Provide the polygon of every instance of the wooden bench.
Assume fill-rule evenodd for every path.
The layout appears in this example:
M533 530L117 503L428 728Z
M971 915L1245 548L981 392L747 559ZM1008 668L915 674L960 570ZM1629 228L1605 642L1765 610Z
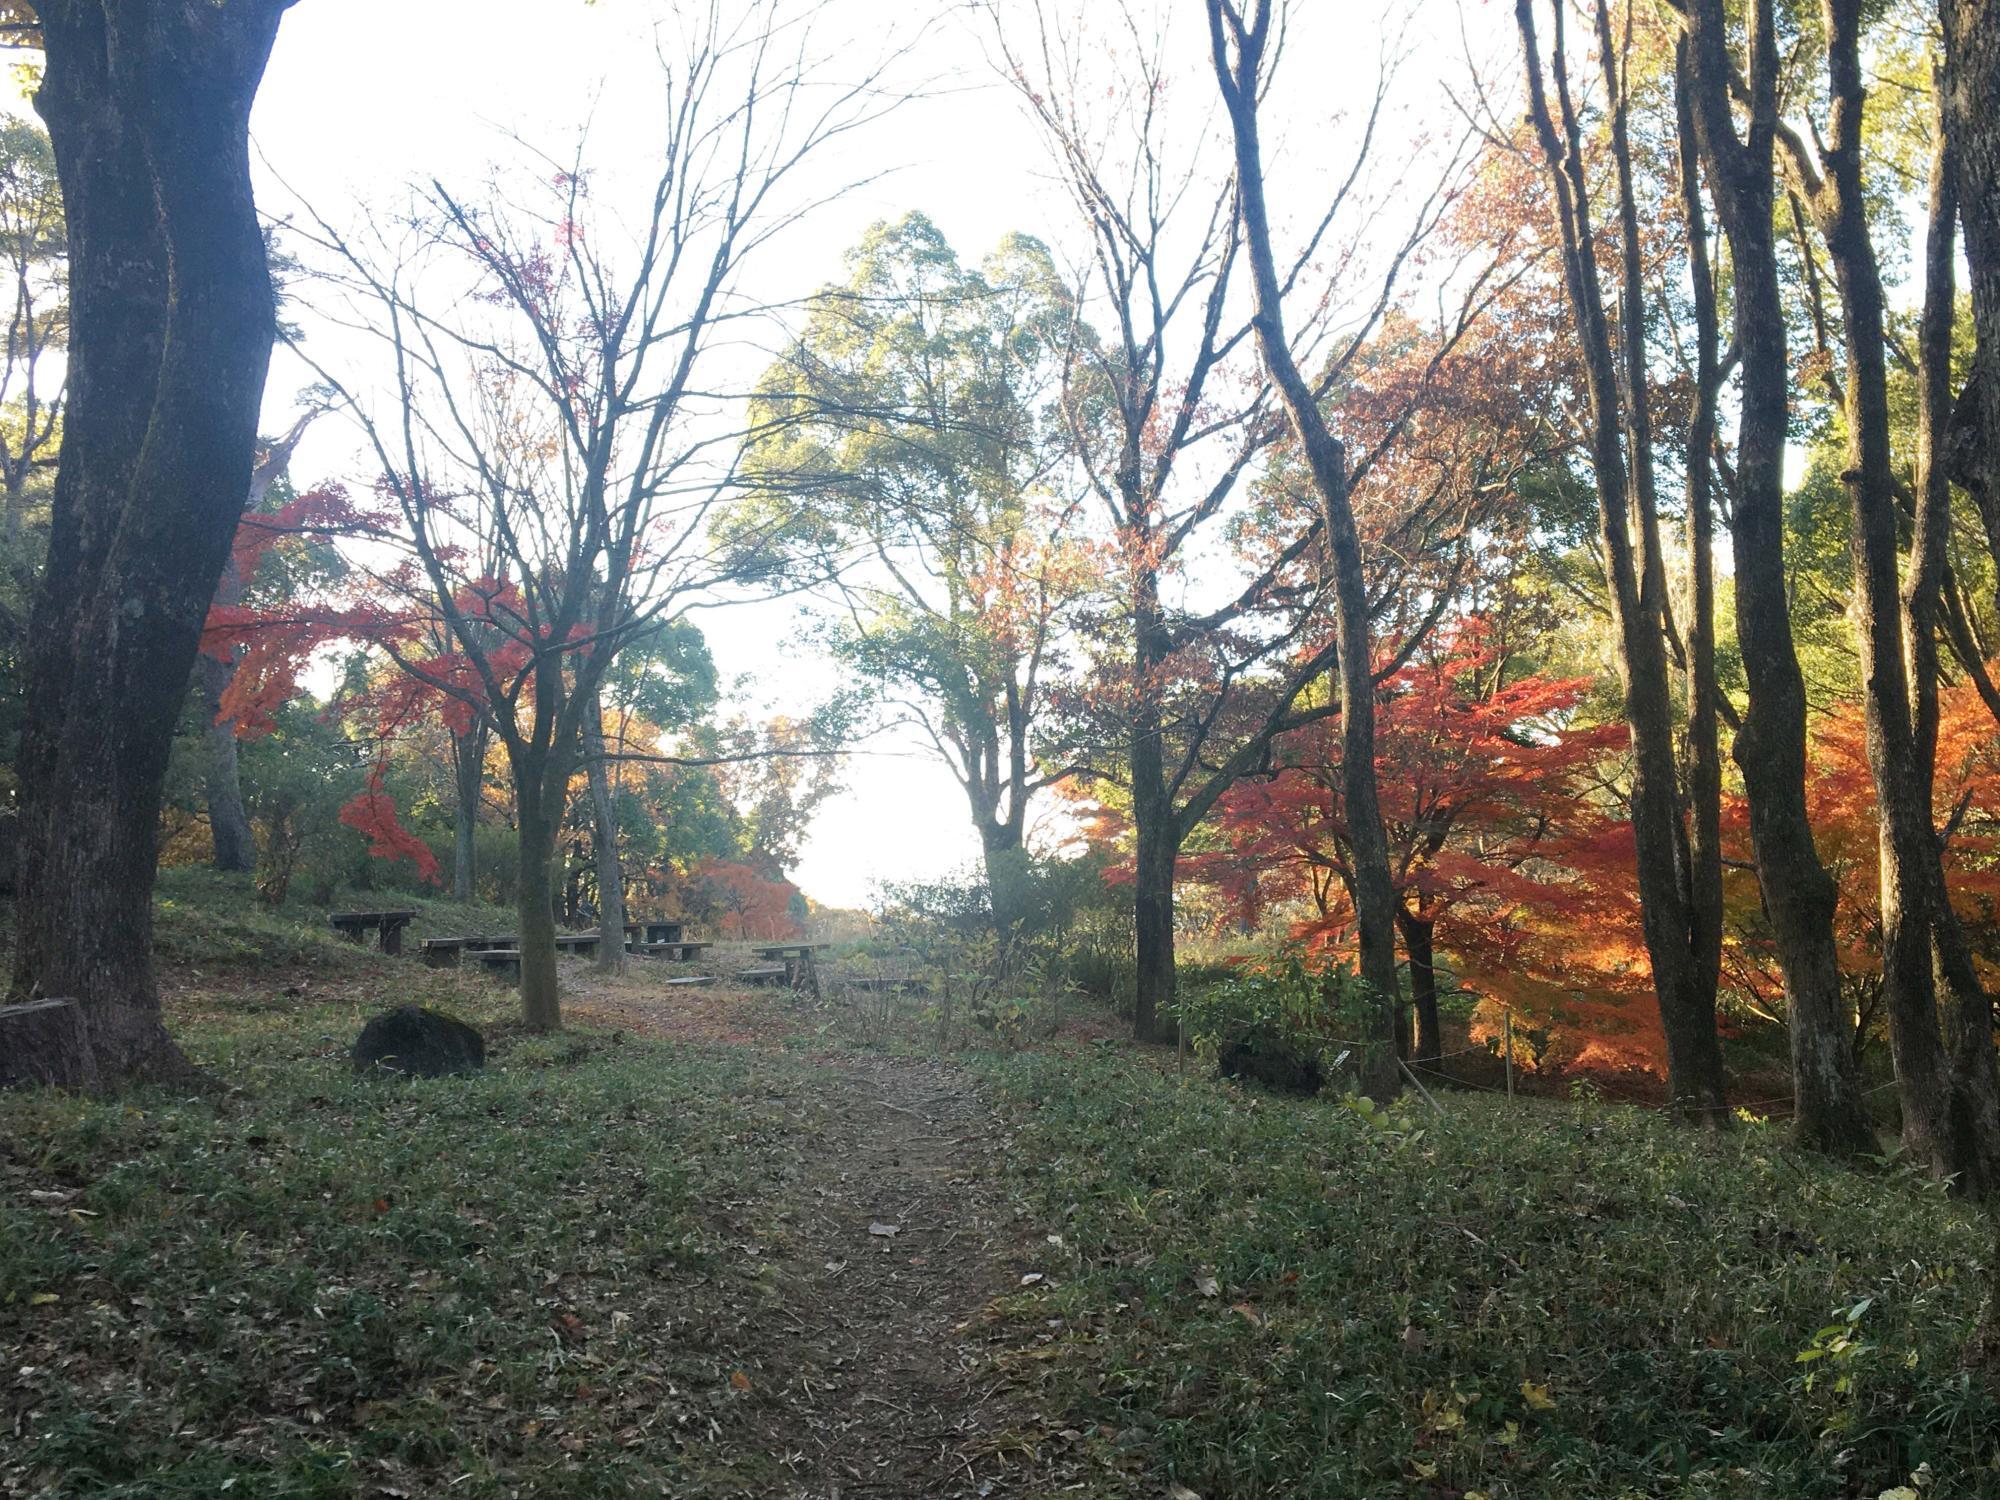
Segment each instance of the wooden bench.
M636 950L636 945L678 944L683 940L684 922L668 920L647 920L643 921L630 921L624 924L628 949Z
M339 913L330 914L330 921L337 933L350 942L362 944L371 930L377 933L380 950L386 954L400 954L403 930L420 914L414 909Z
M744 983L757 984L790 983L790 972L786 965L770 965L749 968L739 971L735 977Z
M420 944L420 955L425 964L432 967L459 967L462 953L473 939L444 937L423 939Z
M782 960L785 982L793 988L809 991L816 1000L821 994L816 954L831 946L826 943L799 942L759 945L752 949L758 957L768 960Z
M628 951L641 956L662 958L683 962L691 961L698 957L711 945L706 942L649 942L628 945Z
M594 956L601 940L597 932L575 934L558 934L555 939L555 944L559 951L585 957Z
M666 986L685 986L702 987L714 985L718 982L717 975L689 975L666 978L663 982Z
M520 977L520 954L518 949L500 948L485 948L471 951L470 956L477 962L491 971L496 979L518 981Z

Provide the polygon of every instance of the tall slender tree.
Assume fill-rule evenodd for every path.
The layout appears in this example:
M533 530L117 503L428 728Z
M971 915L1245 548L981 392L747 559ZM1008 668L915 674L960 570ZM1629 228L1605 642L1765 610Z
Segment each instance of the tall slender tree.
M1741 372L1736 441L1732 532L1737 631L1748 688L1748 705L1733 743L1733 756L1744 777L1763 906L1771 924L1785 985L1797 1113L1794 1130L1801 1143L1840 1156L1874 1149L1847 1034L1834 929L1836 888L1816 849L1806 807L1806 693L1793 638L1785 559L1784 453L1789 423L1789 368L1773 220L1779 58L1771 0L1754 0L1748 18L1747 127L1739 131L1732 103L1734 73L1721 0L1689 0L1676 64L1683 151L1697 142L1730 250L1730 291L1735 355ZM1696 451L1711 433L1689 436L1689 472L1708 469L1707 455ZM1690 225L1696 224L1701 202L1687 165ZM1698 273L1697 297L1707 299L1706 278Z
M1551 7L1550 56L1544 65L1533 0L1516 0L1515 14L1525 60L1531 123L1541 150L1557 211L1565 280L1586 374L1589 457L1597 488L1601 556L1612 610L1633 764L1631 796L1643 927L1668 1048L1670 1101L1678 1115L1716 1127L1728 1125L1722 1058L1715 1028L1716 972L1705 963L1708 949L1688 882L1689 840L1680 805L1666 642L1666 578L1658 520L1644 356L1646 321L1639 271L1630 148L1625 136L1626 77L1612 36L1608 0L1598 0L1594 10L1608 93L1623 253L1620 317L1615 329L1603 293L1582 119L1577 108L1562 0ZM1616 350L1623 347L1626 365L1622 383Z

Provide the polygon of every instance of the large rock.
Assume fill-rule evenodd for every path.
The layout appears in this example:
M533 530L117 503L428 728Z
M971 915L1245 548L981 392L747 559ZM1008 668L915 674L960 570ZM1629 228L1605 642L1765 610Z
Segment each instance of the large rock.
M1310 1097L1319 1093L1324 1083L1324 1074L1317 1056L1284 1039L1262 1030L1223 1046L1218 1055L1219 1072L1224 1077L1251 1081L1277 1092Z
M352 1050L353 1065L358 1073L380 1068L415 1076L436 1077L482 1069L486 1050L481 1033L469 1024L438 1011L414 1006L403 1006L369 1020Z

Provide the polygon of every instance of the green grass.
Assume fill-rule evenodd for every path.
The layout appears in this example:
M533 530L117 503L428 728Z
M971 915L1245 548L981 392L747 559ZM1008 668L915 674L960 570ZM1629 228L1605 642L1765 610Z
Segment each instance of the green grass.
M0 1493L113 1496L582 1495L697 1493L734 1368L719 1303L759 1295L761 1266L729 1248L770 1229L771 1193L817 1125L799 1064L768 1055L664 1047L587 1032L542 1039L491 1029L487 1071L446 1081L355 1080L345 1063L357 1016L352 1006L277 1009L250 999L176 1027L189 1051L230 1087L192 1098L152 1090L106 1101L30 1092L0 1097L0 1376L10 1436L0 1443ZM491 1027L512 1010L508 996L467 990L454 1007ZM436 998L450 979L395 973L378 999Z
M1930 1464L1926 1500L2000 1494L2000 1409L1957 1369L1957 1352L1983 1296L1991 1240L1975 1217L1904 1174L1864 1177L1788 1154L1774 1129L1753 1126L1717 1142L1628 1110L1449 1097L1443 1122L1415 1104L1384 1129L1336 1101L1286 1102L1203 1080L1183 1083L1125 1059L1025 1054L981 1064L999 1098L1016 1113L1021 1193L1050 1232L1049 1280L1010 1299L1005 1311L1038 1343L1020 1365L1045 1382L1044 1402L1087 1433L1106 1467L1168 1476L1205 1497L1701 1497L1874 1497ZM1816 1335L1866 1298L1849 1353L1798 1361Z

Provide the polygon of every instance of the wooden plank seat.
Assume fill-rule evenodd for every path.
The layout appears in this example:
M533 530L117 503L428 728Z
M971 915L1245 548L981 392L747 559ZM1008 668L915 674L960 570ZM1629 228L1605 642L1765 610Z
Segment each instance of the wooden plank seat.
M414 909L345 912L330 914L330 923L341 937L356 944L363 944L371 931L377 933L379 949L386 954L396 954L401 952L403 930L420 914Z
M466 937L461 940L466 951L470 953L485 950L518 948L518 938L510 933L501 935L475 935Z
M485 948L470 951L470 957L491 972L495 978L505 980L518 980L520 976L520 954L518 948Z
M752 951L760 958L768 960L805 958L829 948L831 944L823 942L796 942L767 944L754 946Z
M600 934L595 932L572 934L558 934L555 939L556 946L561 951L582 956L589 956L596 953L600 940Z
M714 975L687 975L666 978L663 982L666 986L706 987L718 983L718 978Z
M711 945L706 942L648 942L628 945L628 951L637 955L686 962L697 958Z
M624 925L628 948L635 944L678 944L683 940L685 924L676 920L652 919L654 920L627 921Z
M768 965L749 968L739 971L735 977L743 982L755 984L789 983L789 971L785 965Z

